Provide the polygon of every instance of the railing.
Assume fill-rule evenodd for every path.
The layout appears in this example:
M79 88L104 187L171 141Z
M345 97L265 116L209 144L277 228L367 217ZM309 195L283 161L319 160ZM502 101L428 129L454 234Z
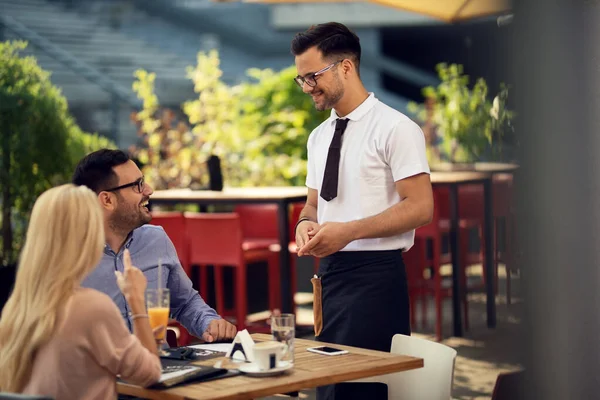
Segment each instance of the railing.
M107 93L111 95L111 131L113 138L117 138L119 134L119 107L122 102L134 109L141 109L141 102L127 90L107 76L86 63L78 59L70 53L53 43L49 41L15 19L8 16L0 16L0 40L4 39L3 29L9 30L18 36L32 44L49 55L70 70L79 75L88 81L98 86Z

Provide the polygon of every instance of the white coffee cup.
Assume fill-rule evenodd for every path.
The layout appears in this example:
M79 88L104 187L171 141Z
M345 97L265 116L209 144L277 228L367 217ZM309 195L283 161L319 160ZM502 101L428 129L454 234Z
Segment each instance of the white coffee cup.
M287 350L287 346L283 343L275 341L267 341L255 344L253 348L254 361L261 371L266 371L277 367L282 357Z

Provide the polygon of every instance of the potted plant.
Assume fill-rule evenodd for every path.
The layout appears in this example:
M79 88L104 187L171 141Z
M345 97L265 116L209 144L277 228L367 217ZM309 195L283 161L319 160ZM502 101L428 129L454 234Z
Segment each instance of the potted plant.
M511 123L515 113L506 108L509 87L502 84L498 94L493 101L489 100L488 86L483 78L479 78L471 88L469 84L469 77L464 74L462 65L441 63L437 67L440 82L437 87L428 86L423 89L425 104L409 103L409 110L425 122L424 131L427 137L429 162L434 164L443 161L459 164L469 164L487 158L496 158L501 155L503 141L508 131L513 129Z
M10 292L15 276L17 259L25 234L30 211L38 195L49 187L69 181L75 164L80 157L93 148L111 145L108 140L81 132L68 112L67 103L58 88L52 85L49 73L39 67L34 57L21 57L18 53L27 47L25 41L0 42L0 189L1 229L2 239L0 243L0 307L2 307Z

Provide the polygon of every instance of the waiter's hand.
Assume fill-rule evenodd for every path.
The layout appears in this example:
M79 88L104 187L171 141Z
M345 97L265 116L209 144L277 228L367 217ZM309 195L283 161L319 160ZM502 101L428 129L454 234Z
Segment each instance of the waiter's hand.
M299 249L298 254L299 256L310 255L321 258L339 251L352 241L351 234L345 223L332 222L328 222L321 225L320 228L312 238Z
M232 339L236 336L237 331L236 327L224 319L215 319L210 322L206 330L202 335L202 339L209 343L222 340L228 339Z
M301 222L297 225L296 234L295 238L297 247L299 249L305 245L318 231L320 229L320 225L315 222L306 220Z

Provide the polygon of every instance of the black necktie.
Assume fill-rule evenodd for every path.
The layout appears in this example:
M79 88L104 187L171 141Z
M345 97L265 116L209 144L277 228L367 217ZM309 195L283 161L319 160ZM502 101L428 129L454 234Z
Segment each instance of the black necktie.
M342 136L347 126L349 119L337 119L334 134L329 148L320 196L326 201L331 201L337 197L338 178L339 172L340 153L342 140Z

